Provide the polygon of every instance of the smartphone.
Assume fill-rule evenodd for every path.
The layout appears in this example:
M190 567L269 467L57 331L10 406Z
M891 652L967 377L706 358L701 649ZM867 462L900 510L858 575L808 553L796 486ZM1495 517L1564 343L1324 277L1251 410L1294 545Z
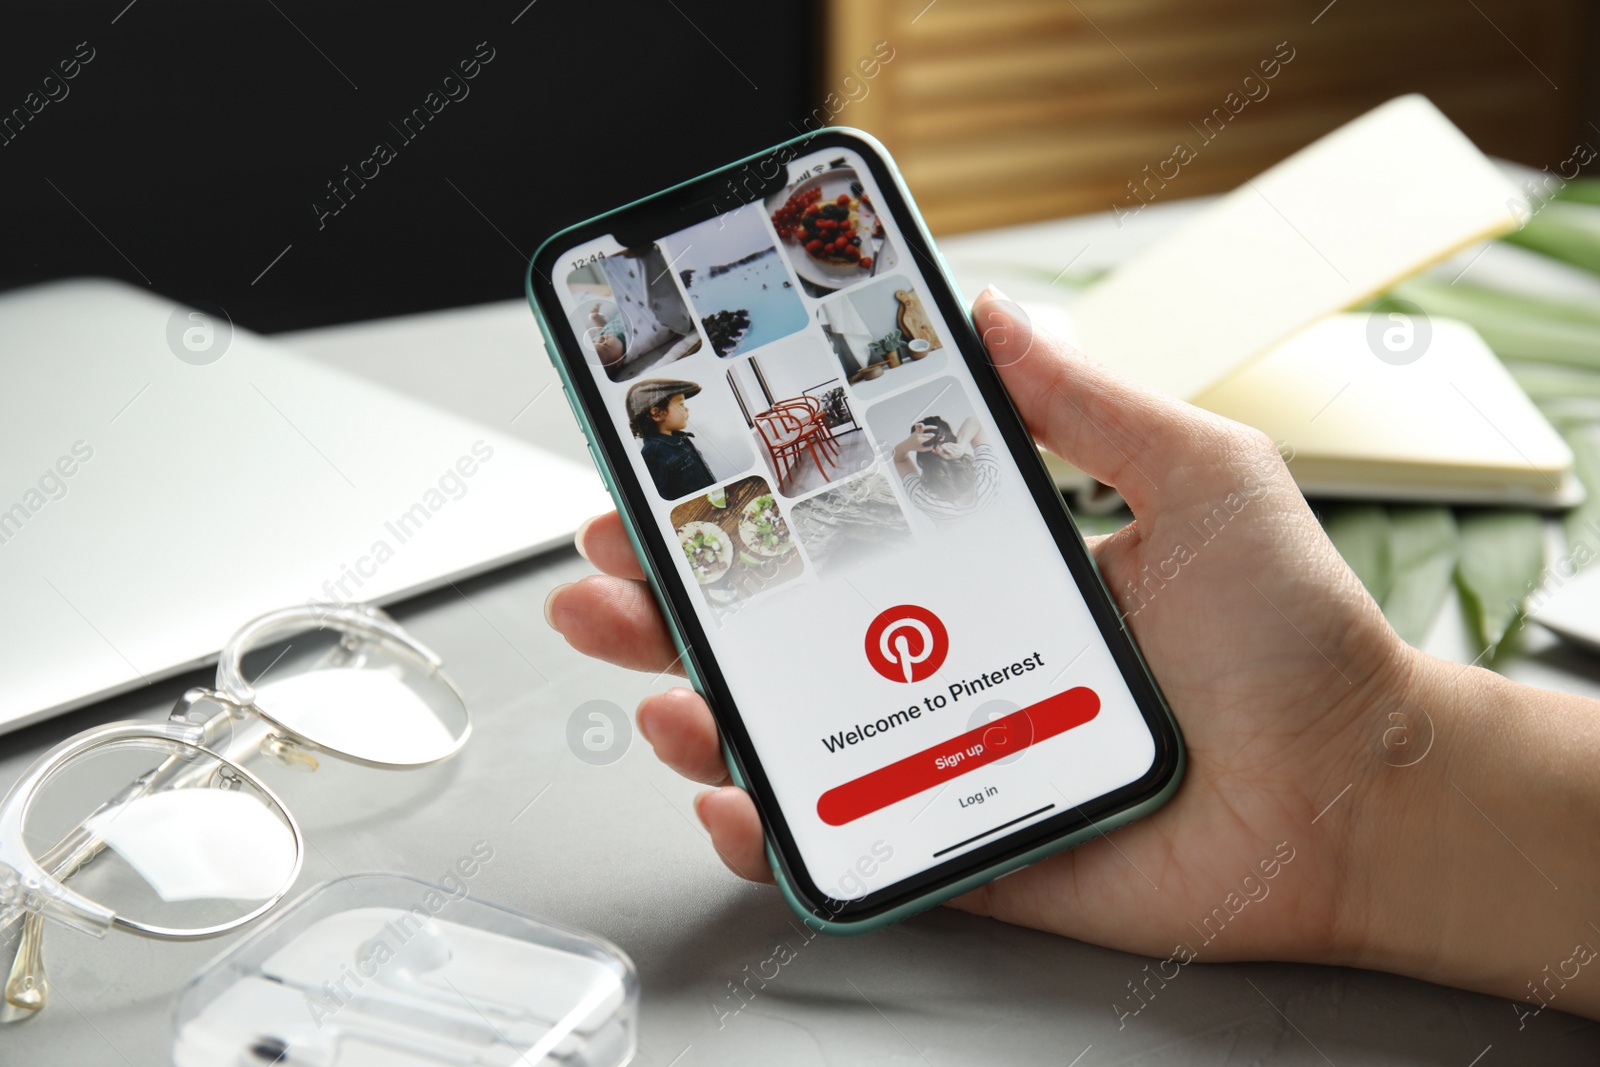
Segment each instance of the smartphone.
M557 233L531 259L526 287L566 394L629 533L692 683L713 709L732 776L755 799L782 894L808 924L829 933L859 933L897 920L1155 810L1177 790L1185 760L1180 734L1003 386L898 172L880 143L860 131L828 127Z

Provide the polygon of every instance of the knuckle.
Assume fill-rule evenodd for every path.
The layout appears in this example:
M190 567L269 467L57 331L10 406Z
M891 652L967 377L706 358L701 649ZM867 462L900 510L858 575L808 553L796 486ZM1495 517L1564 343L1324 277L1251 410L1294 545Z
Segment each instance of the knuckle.
M1251 465L1261 462L1268 455L1277 456L1277 447L1273 439L1263 431L1249 425L1213 415L1210 419L1213 427L1213 439L1219 449L1235 462Z
M1265 432L1257 428L1248 426L1241 426L1242 435L1241 450L1246 452L1254 458L1277 454L1277 447L1272 437Z

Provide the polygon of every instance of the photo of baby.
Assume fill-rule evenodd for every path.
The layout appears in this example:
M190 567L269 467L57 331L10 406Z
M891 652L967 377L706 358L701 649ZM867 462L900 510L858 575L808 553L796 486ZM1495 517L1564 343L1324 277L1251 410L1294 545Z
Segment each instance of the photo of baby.
M817 298L891 272L900 261L897 253L856 170L839 159L829 166L801 167L802 177L786 189L769 197L765 205L789 262L807 294Z
M602 257L571 272L567 279L568 290L580 301L570 317L574 332L581 338L585 348L612 381L628 381L652 369L690 355L702 346L690 313L668 271L660 249L652 245L644 249L623 251Z
M905 542L910 534L909 526L891 485L881 474L873 473L816 495L794 505L792 511L792 526L819 573L824 575L870 562L873 558Z
M661 242L703 325L705 333L717 355L727 357L745 354L806 327L807 314L760 214L760 205L749 205L664 238Z
M867 413L868 423L883 452L901 482L902 489L916 510L936 523L955 522L988 509L1000 497L1002 477L1000 458L963 387L953 378L942 377L872 406Z
M698 492L751 466L750 446L739 432L740 418L730 397L720 391L703 396L701 384L683 379L650 378L638 381L628 389L624 402L629 431L639 442L640 454L660 496L671 501ZM690 399L704 417L695 423L709 428L703 433L690 432Z
M824 302L817 310L817 319L857 395L865 399L881 395L943 370L945 363L944 342L912 281L903 275L881 278Z

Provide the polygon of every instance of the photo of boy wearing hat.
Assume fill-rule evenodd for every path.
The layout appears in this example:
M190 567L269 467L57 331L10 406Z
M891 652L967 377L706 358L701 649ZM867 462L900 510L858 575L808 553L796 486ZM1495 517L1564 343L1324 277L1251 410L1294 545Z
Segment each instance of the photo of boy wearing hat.
M626 406L631 432L641 440L641 454L663 499L674 500L714 485L715 478L687 430L689 414L685 401L702 392L699 383L676 379L645 379L634 384L626 393Z

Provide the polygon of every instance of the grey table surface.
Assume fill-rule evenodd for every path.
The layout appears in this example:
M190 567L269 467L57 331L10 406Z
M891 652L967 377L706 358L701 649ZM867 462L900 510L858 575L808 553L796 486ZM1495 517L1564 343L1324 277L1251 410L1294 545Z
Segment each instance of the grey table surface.
M1520 1026L1508 1001L1373 972L1275 963L1189 965L1136 1015L1126 1016L1129 983L1144 977L1145 958L940 909L870 936L839 940L804 933L773 889L740 883L716 859L689 806L698 787L667 772L637 735L621 740L609 765L583 763L567 746L568 721L580 704L601 699L630 714L640 697L668 683L583 659L546 627L541 606L549 590L592 569L566 549L406 603L394 614L442 656L477 716L475 737L457 761L417 773L382 772L328 763L311 776L264 769L302 821L310 848L301 887L359 872L390 870L439 879L480 840L495 852L470 883L480 897L577 926L614 941L635 960L643 987L638 1065L661 1067L741 1062L925 1064L1404 1064L1408 1065L1591 1064L1600 1060L1600 1026L1552 1009ZM302 350L579 459L585 455L524 307L512 302L284 337ZM186 980L232 941L169 945L116 934L100 940L52 927L46 945L54 1002L38 1019L0 1030L0 1066L169 1063L173 1005ZM9 785L40 752L70 733L115 718L161 718L187 685L208 683L209 672L164 683L0 738L0 787ZM1117 244L1103 220L1081 221L950 243L957 264L1014 254L1019 241L1070 258L1086 240ZM1600 666L1533 630L1507 672L1520 680L1600 696ZM1467 647L1453 607L1429 638L1429 649L1455 657Z

